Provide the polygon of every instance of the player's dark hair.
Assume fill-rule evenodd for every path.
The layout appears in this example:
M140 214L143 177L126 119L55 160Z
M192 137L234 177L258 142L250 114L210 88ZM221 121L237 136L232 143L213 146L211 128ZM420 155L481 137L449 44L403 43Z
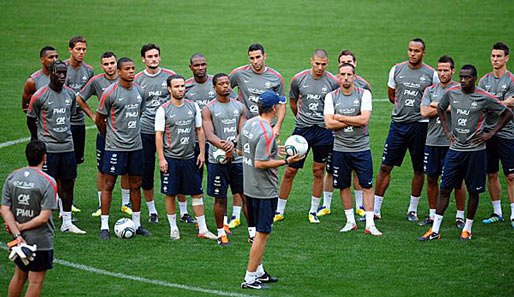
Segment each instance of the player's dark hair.
M506 57L507 56L509 55L509 48L506 43L501 42L497 42L493 45L492 50L503 50Z
M426 48L426 45L424 41L420 38L415 38L409 41L412 42L418 42L422 44L423 46L423 50L427 49Z
M455 69L455 64L453 58L447 55L444 55L440 57L437 63L449 63L451 67L451 69Z
M131 62L133 62L133 60L127 57L123 57L117 60L117 67L118 71L122 67L124 63Z
M256 51L260 50L263 55L265 53L264 48L261 44L253 44L249 46L248 52Z
M227 74L223 73L218 73L214 75L212 82L213 82L213 86L215 86L216 85L219 78L224 77L230 77Z
M82 42L80 43L85 43L87 46L87 42L86 40L83 36L77 35L78 36L73 36L69 41L69 48L73 49L77 43Z
M314 58L315 57L324 58L328 58L328 56L327 52L323 49L316 49L313 53L312 57Z
M51 46L47 46L43 47L40 51L40 57L43 57L46 52L49 51L55 51L55 48Z
M353 74L355 74L355 66L351 64L347 63L343 63L339 65L339 69L341 69L343 67L351 67L352 69Z
M159 56L160 54L160 49L157 45L152 43L148 43L148 44L143 45L141 49L141 57L143 57L144 58L147 51L155 49L159 52Z
M116 59L117 58L115 54L113 52L109 51L105 52L104 52L101 57L101 60L105 58L115 57L114 58Z
M271 112L274 106L275 105L271 106L264 106L263 107L261 99L260 101L259 99L257 103L259 115L260 115Z
M343 50L339 53L338 58L338 64L339 62L341 57L344 56L348 55L352 56L354 62L356 62L356 58L352 51L348 49L344 49L346 50Z
M171 84L172 80L179 79L181 79L185 81L185 79L182 75L176 74L169 76L166 81L168 87L171 87Z
M36 166L40 164L43 160L43 158L46 153L46 147L45 143L39 140L31 140L27 145L25 151L25 153L29 166Z
M51 73L55 73L56 70L58 65L65 65L63 66L67 67L65 63L61 60L57 60L53 61L49 66L48 69L50 72Z
M190 58L190 65L192 64L194 59L198 59L203 58L205 59L205 56L203 54L199 53L197 53L193 54Z
M461 67L461 70L471 70L471 72L472 76L476 77L477 75L477 70L475 66L470 64L466 64Z

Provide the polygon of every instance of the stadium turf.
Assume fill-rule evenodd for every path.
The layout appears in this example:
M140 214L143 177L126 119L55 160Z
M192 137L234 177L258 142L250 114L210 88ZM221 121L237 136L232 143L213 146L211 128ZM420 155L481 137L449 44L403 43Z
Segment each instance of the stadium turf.
M25 117L20 108L23 83L29 74L40 68L38 53L42 46L51 45L57 48L61 58L67 58L67 41L74 34L84 35L88 42L86 61L100 71L99 57L106 50L135 59L138 70L144 69L139 57L140 45L149 42L160 44L162 51L162 65L189 77L188 60L195 51L207 55L210 73L229 72L236 67L247 63L247 49L250 43L263 43L268 56L268 64L282 74L287 85L294 74L309 67L309 58L315 48L327 49L331 62L329 70L335 73L337 53L344 48L352 49L357 55L357 72L372 84L375 99L370 127L372 149L376 175L389 125L392 105L384 100L388 71L394 63L406 60L407 40L421 36L427 43L426 62L432 66L440 55L448 54L454 57L459 67L467 63L476 64L480 75L490 71L489 50L494 41L502 40L514 48L514 35L510 21L514 8L512 1L326 1L171 1L6 1L0 2L0 103L0 143L28 136ZM97 207L95 148L95 129L87 132L86 163L80 167L75 192L75 204L83 210L74 216L81 220L77 225L88 232L85 236L56 233L55 258L107 271L166 283L146 283L141 280L122 279L95 271L86 271L56 263L47 276L43 291L44 296L204 296L214 292L191 291L191 287L218 290L223 294L286 296L504 296L514 295L514 267L513 260L514 230L505 222L486 227L479 221L491 213L488 193L482 195L471 242L458 242L459 232L454 225L455 206L452 200L441 229L442 240L421 244L415 239L427 230L405 220L410 192L411 165L407 156L403 167L394 169L382 210L383 219L376 225L385 234L381 239L364 235L364 225L347 235L337 232L346 222L337 192L334 198L332 215L321 218L322 224L312 225L307 222L312 176L310 164L297 175L286 211L286 220L275 225L264 259L265 269L281 280L265 292L239 290L246 268L249 249L245 224L236 229L228 247L219 247L212 241L196 239L194 226L179 224L182 240L170 241L162 194L155 194L161 221L159 225L149 225L146 205L142 212L142 223L155 235L149 238L98 240L99 219L89 216ZM0 148L0 180L4 180L11 171L24 165L23 143ZM0 251L0 296L6 294L13 267L5 251ZM120 191L117 185L111 211L111 225L122 215L119 211ZM215 230L211 198L205 197L207 220L211 232ZM294 121L289 110L281 136L282 142L292 132ZM419 208L421 219L428 211L425 190ZM510 215L503 178L503 215ZM0 231L0 241L6 243L10 238L5 231ZM88 102L96 108L96 97ZM171 283L186 287L165 286ZM54 221L60 226L55 213Z

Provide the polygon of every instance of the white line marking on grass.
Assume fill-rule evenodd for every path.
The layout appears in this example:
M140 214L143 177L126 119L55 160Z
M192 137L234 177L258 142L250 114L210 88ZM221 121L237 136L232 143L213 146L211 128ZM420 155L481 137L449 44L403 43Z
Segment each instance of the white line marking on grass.
M89 272L113 277L122 279L135 281L167 287L181 289L189 291L199 292L207 294L211 294L223 296L246 297L252 297L251 295L222 291L221 290L207 289L179 284L158 280L154 280L136 276L121 273L111 272L106 270L100 269L93 267L75 263L64 260L54 258L54 263ZM0 242L0 248L8 251L8 247L2 242Z
M25 142L28 142L30 139L30 137L24 137L22 138L21 138L5 142L1 143L0 144L0 148L2 148ZM91 126L87 126L86 129L91 129L96 128L96 125L89 125Z

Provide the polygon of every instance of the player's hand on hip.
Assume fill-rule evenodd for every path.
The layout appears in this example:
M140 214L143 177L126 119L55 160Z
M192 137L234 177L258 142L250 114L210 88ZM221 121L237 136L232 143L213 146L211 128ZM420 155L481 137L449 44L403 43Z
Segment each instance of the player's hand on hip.
M159 161L159 167L160 171L164 173L168 171L168 162L164 159L160 160Z
M485 142L490 139L493 135L490 133L483 133L479 135L474 139L473 138L472 143L477 144L481 144Z

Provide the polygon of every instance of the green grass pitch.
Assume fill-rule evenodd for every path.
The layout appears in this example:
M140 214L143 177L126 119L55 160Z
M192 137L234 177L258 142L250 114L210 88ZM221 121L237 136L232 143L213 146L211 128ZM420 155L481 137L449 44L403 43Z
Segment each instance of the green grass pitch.
M333 214L323 218L321 224L314 226L307 222L312 176L310 164L297 175L286 211L286 220L275 225L264 259L266 269L281 280L265 292L243 291L238 287L244 276L249 250L245 223L235 231L230 247L219 247L215 243L195 238L195 227L179 224L182 240L172 241L168 238L169 227L165 217L163 194L156 194L161 223L155 226L146 223L148 216L146 206L142 210L142 222L155 235L149 238L98 240L99 219L90 216L97 204L95 180L95 132L91 129L87 132L86 164L80 165L74 200L81 209L79 226L89 232L84 236L56 233L55 258L116 273L187 286L182 288L119 278L81 270L57 263L47 275L43 296L207 296L209 292L190 291L190 287L219 290L227 294L242 294L269 296L514 296L514 230L505 222L486 227L479 221L491 213L488 193L482 195L473 230L474 239L466 244L458 241L459 232L454 225L455 206L452 200L442 227L442 240L425 244L415 241L427 229L408 222L405 218L410 192L411 165L408 156L401 168L395 168L383 206L383 219L376 224L385 235L381 238L365 237L361 223L358 231L346 235L338 232L345 222L344 214L337 192L333 201ZM208 57L209 73L230 72L233 68L247 63L247 49L250 43L263 43L268 56L267 63L282 74L287 85L294 74L309 67L309 58L315 48L326 48L330 58L329 71L336 72L336 56L342 48L352 49L357 55L357 72L372 84L375 99L386 98L387 75L391 66L406 59L408 39L421 36L427 43L426 63L434 65L439 55L448 54L454 57L459 67L467 63L476 64L480 76L490 71L489 52L494 41L502 40L514 48L514 33L511 20L514 13L514 4L510 0L488 1L308 1L302 0L280 1L120 1L19 1L5 0L0 3L0 103L0 143L28 136L25 119L20 107L23 84L28 75L40 68L38 52L44 45L54 45L62 58L67 58L67 42L72 35L81 34L88 39L87 62L100 72L99 57L106 50L135 59L138 70L144 69L139 57L140 45L149 42L160 44L162 51L162 65L189 77L188 59L195 52L203 53ZM370 126L372 149L376 175L389 125L392 104L376 99ZM24 143L0 148L0 178L2 182L11 171L25 165ZM6 251L0 251L0 295L5 296L13 268ZM215 229L212 198L204 197L207 221L211 231ZM111 225L121 216L118 210L120 191L117 185L111 213ZM282 142L292 132L294 121L289 110L281 136ZM503 215L510 216L503 176ZM425 190L419 208L421 217L428 213ZM10 238L5 231L0 231L0 241L6 243ZM57 227L61 223L54 217Z

